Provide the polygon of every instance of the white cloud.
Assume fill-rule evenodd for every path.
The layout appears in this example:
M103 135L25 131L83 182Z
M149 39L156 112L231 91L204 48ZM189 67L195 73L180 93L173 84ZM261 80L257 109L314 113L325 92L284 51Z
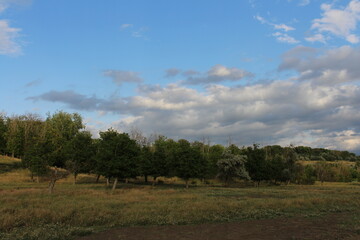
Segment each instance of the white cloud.
M277 32L275 32L271 35L273 36L280 42L292 44L295 44L301 42L295 39L295 38L288 35L287 32L297 30L293 27L289 26L285 24L275 24L258 15L254 17L257 20L262 24L264 24L272 26L274 30L277 30Z
M305 6L309 4L310 4L310 0L300 0L299 6Z
M298 1L298 5L301 6L308 6L306 5L310 4L310 0L296 0ZM291 2L294 0L289 0L287 1Z
M0 55L6 55L13 56L20 55L22 52L21 45L18 40L21 29L12 27L9 25L9 21L4 19L0 19ZM0 0L0 14L13 5L24 5L28 4L32 1L30 0Z
M266 24L271 26L276 30L282 30L286 32L295 30L295 28L287 25L285 24L275 24L258 15L257 14L254 18L257 20L262 24Z
M126 31L130 32L132 37L137 38L144 38L146 39L145 33L149 30L148 29L147 27L137 27L133 24L127 23L125 23L121 25L120 28L121 31Z
M228 67L218 64L216 65L215 65L208 71L202 76L198 76L194 77L193 75L198 75L196 71L187 71L186 70L185 75L189 76L187 78L183 83L186 84L194 85L199 84L206 84L217 83L225 81L239 81L245 78L248 78L253 76L253 74L245 70L233 67Z
M306 37L305 40L309 42L317 42L326 43L326 42L325 38L323 34L318 33L314 35L309 37Z
M360 0L351 0L347 6L340 8L336 8L330 4L322 4L321 8L323 12L321 18L313 20L313 25L312 23L311 29L321 33L330 33L336 36L341 37L351 43L359 43L359 37L353 33L357 28L358 21L360 20Z
M122 30L133 27L133 24L122 24L120 27L121 31Z
M288 43L291 44L295 44L301 42L299 41L285 33L277 32L273 33L272 36L276 37L276 39L280 42Z
M12 56L21 54L22 50L20 44L16 41L19 36L19 32L22 30L18 28L13 28L9 26L9 24L7 20L0 20L0 55L10 55Z
M260 22L262 24L268 24L268 22L262 17L258 15L257 14L254 18Z
M146 37L144 35L144 33L148 31L149 30L145 27L142 27L138 29L137 30L132 32L132 36L136 38L142 38Z
M282 30L286 32L295 30L296 29L292 27L284 24L275 24L273 25L275 29L280 30Z

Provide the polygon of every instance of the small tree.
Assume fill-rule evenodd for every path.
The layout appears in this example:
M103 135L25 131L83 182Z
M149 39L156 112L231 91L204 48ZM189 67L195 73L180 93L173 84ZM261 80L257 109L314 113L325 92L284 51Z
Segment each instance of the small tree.
M227 185L228 187L229 182L233 180L235 178L250 180L249 174L248 173L245 167L245 163L247 159L247 157L243 155L235 155L228 152L227 152L223 154L222 159L219 160L217 164L218 168L218 177L224 181L226 187Z
M317 178L317 180L321 181L321 183L322 183L330 178L332 173L331 172L331 165L327 163L324 161L320 161L316 163L315 164L314 166Z

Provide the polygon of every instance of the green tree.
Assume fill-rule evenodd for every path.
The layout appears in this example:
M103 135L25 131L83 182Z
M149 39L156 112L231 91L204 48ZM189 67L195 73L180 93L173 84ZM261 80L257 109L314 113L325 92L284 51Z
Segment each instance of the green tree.
M163 136L159 136L155 141L154 145L153 162L153 169L152 173L153 179L153 183L154 185L157 178L157 177L162 176L168 177L173 176L174 176L176 172L174 167L175 159L175 154L177 146L177 143L171 139L167 139L167 138Z
M6 152L6 135L7 129L6 118L5 114L1 113L0 114L0 154L5 154Z
M77 113L72 114L61 111L51 115L49 115L45 122L45 142L47 150L45 157L47 161L50 166L61 167L65 167L65 164L68 159L69 155L69 151L68 144L73 140L80 130L84 128L82 121L82 117Z
M74 184L76 184L76 180L79 173L89 173L95 169L95 165L94 156L96 152L91 133L88 131L83 131L77 133L68 143L66 151L68 155L65 163L66 169L72 173L74 177Z
M141 149L141 153L139 162L140 174L145 177L145 182L148 182L148 176L150 176L154 174L154 167L153 163L154 161L154 157L153 148L149 146L143 146Z
M264 149L259 149L258 145L254 144L253 147L248 147L246 150L247 160L245 164L247 170L251 178L255 183L258 187L259 186L261 181L268 180L269 180L269 175L270 175L268 166L268 162L266 160L266 153Z
M233 180L235 178L250 180L250 177L245 167L245 163L247 159L248 158L244 155L236 155L226 152L225 152L222 157L218 162L217 164L218 168L218 177L225 182L225 186L228 186L229 182Z
M129 135L125 133L118 133L115 129L110 129L104 132L100 132L100 140L98 144L97 160L98 164L98 170L100 174L108 178L114 177L115 179L112 189L114 191L116 188L117 183L119 178L128 178L137 176L138 172L138 162L140 154L140 149L134 140L130 139Z
M174 168L177 176L185 180L186 188L190 187L189 186L189 178L198 178L202 175L205 162L203 157L202 159L201 153L199 148L193 147L191 145L188 141L184 139L180 139L175 153L175 164Z
M218 170L217 162L221 159L225 151L225 147L219 144L215 145L214 145L209 148L208 166L207 174L207 178L214 178L217 176Z
M201 178L203 182L206 179L212 178L211 173L211 167L209 157L210 159L210 147L207 143L206 145L206 141L210 141L205 138L204 138L202 142L198 141L192 142L191 144L191 148L196 152L199 154L199 160L201 163L200 171L198 175L198 178Z

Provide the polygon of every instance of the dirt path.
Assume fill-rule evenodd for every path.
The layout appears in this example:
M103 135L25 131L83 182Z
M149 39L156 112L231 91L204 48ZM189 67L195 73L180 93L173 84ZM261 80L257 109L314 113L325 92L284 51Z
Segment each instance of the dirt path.
M346 215L342 214L334 214L319 218L301 218L277 219L255 220L232 223L208 224L177 226L162 226L140 227L129 227L110 230L89 236L80 238L79 240L93 240L97 239L106 240L198 240L301 240L334 240L338 239L355 240L360 240L360 235L339 225L346 219Z

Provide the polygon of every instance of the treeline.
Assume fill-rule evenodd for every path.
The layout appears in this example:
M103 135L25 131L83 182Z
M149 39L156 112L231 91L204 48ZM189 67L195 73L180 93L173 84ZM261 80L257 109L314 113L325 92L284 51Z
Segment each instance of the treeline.
M204 181L218 177L226 184L235 179L251 180L257 184L264 182L277 184L281 182L303 184L313 184L316 180L323 181L352 181L360 178L360 171L359 157L346 151L338 151L300 146L295 146L282 147L278 145L261 147L255 144L248 147L239 147L233 144L226 147L219 145L211 145L205 141L198 141L190 142L184 139L176 141L162 136L153 136L149 138L142 135L140 131L134 130L129 133L120 133L112 129L100 133L100 138L94 139L90 132L84 130L84 125L81 116L76 113L72 114L61 111L49 116L44 120L33 114L8 117L4 115L0 115L0 153L20 158L24 167L28 168L34 178L44 176L49 178L51 192L56 181L70 173L73 174L75 183L78 174L83 173L97 174L114 180L113 189L115 189L118 181L143 176L146 182L150 176L154 183L159 176L170 177L176 176L185 180L187 188L190 179L198 178ZM342 164L336 160L343 160L357 162L352 166ZM306 160L318 161L316 163L304 164Z

